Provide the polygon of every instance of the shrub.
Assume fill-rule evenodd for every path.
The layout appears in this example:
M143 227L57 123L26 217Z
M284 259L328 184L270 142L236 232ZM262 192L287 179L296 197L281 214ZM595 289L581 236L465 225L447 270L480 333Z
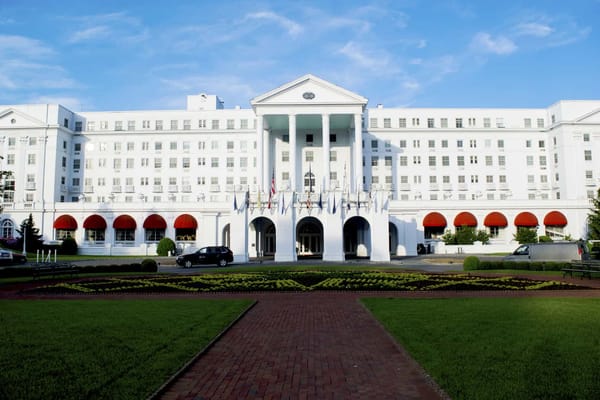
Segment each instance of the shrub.
M475 270L479 269L480 263L480 261L478 257L474 256L469 256L464 259L463 266L464 271L471 270Z
M553 242L553 239L550 237L546 235L540 235L538 239L540 243L545 242Z
M158 243L156 251L158 256L166 256L170 255L170 253L176 249L176 247L175 242L171 239L167 237L163 237Z
M517 232L514 236L514 238L519 244L530 243L537 243L538 241L537 232L537 228L518 227Z
M74 238L68 237L64 239L63 240L58 249L58 253L62 255L76 255L78 252L78 247L77 243Z
M143 259L141 263L141 271L144 272L157 272L158 270L158 266L157 262L153 259Z

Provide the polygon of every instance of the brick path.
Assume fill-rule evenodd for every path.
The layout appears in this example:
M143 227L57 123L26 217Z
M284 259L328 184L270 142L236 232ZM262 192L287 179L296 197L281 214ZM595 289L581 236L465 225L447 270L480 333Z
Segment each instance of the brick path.
M355 296L344 294L301 293L257 295L258 303L200 359L163 394L162 399L397 399L438 399L443 398L418 366L393 340L357 300Z

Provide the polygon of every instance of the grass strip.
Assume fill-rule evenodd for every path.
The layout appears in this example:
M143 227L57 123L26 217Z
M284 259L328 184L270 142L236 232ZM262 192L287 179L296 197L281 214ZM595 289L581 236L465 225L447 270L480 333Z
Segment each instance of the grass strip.
M0 398L13 399L138 399L147 397L188 360L203 348L252 303L245 300L217 300L195 299L191 300L94 300L72 301L50 300L34 301L5 300L0 303Z
M382 299L368 298L361 300L390 332L427 371L452 399L600 399L600 335L600 299L523 298L411 299Z

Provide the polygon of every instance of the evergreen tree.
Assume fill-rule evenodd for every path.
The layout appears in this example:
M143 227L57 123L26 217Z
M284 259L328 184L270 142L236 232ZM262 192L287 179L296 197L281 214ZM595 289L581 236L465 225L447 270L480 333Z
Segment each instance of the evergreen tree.
M514 238L519 244L530 243L537 243L538 241L537 232L537 228L518 227L517 232L514 236Z
M30 214L29 217L22 222L19 229L16 230L20 237L18 241L18 245L21 250L23 247L24 236L26 240L26 252L34 252L42 248L43 242L42 236L39 232L39 229L35 227L35 224L33 220L32 214ZM25 232L25 236L24 235L23 232Z
M587 234L587 240L600 240L600 189L599 189L596 197L592 201L593 207L588 215L587 224L588 231Z

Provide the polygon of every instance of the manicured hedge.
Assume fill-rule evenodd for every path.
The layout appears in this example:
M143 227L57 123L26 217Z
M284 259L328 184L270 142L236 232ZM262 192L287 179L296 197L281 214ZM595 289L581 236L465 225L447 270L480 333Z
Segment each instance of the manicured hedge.
M145 262L143 266L142 263L118 264L90 266L82 266L78 267L80 274L85 273L108 273L131 272L157 272L158 266L154 260L149 260L153 262ZM8 267L0 270L0 278L25 277L29 277L33 276L33 267L29 266L21 266L19 267Z
M481 270L500 270L504 269L509 270L519 270L542 271L559 271L564 268L568 268L571 264L568 262L531 262L499 261L491 261L481 260L478 269ZM467 271L467 268L463 269Z

